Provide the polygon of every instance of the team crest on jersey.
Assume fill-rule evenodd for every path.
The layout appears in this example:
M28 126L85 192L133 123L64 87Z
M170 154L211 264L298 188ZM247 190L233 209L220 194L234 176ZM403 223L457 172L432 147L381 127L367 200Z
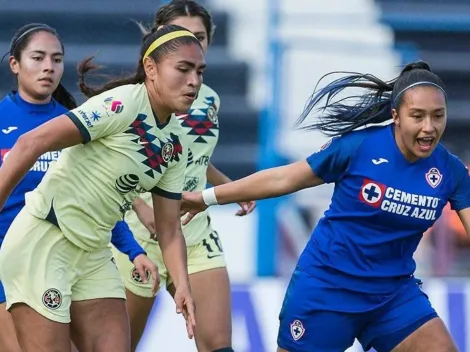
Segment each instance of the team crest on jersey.
M437 168L433 167L425 174L426 180L431 187L436 188L441 182L443 177L439 170Z
M364 202L373 207L380 207L381 201L384 195L387 186L368 179L365 179L361 188L359 195L359 199Z
M125 174L127 175L123 175L116 179L115 184L116 188L120 193L125 194L129 193L133 190L135 190L139 182L139 178L137 175L133 174Z
M49 309L54 310L59 309L62 303L62 296L59 290L52 288L45 291L42 297L42 301L45 306Z
M294 320L290 325L290 331L292 336L295 341L299 340L304 334L305 333L305 329L303 326L302 322L299 320Z
M172 143L168 142L164 144L162 148L162 157L164 161L168 163L170 161L171 161L174 151L174 147Z
M207 111L207 116L211 122L212 121L215 125L216 124L218 123L218 119L215 107L214 106L210 106Z
M134 267L131 272L131 277L133 281L139 284L142 284L143 282L143 281L139 273L135 267ZM150 278L150 272L148 271L146 271L146 274L147 282Z
M139 146L138 152L146 158L141 162L148 167L148 170L144 173L155 179L155 172L162 174L170 162L178 162L183 152L183 147L178 136L172 133L166 137L166 140L161 140L155 135L151 133L152 126L147 123L147 115L140 113L126 131L126 133L134 134L136 138L131 140Z

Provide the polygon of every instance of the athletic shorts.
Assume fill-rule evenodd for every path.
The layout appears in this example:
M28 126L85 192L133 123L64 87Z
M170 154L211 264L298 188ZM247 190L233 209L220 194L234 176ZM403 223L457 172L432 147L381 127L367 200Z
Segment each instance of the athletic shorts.
M343 352L352 346L356 337L366 351L372 347L378 352L389 352L408 336L428 321L438 316L430 303L427 296L421 289L421 282L417 279L409 281L392 298L376 308L365 312L349 313L328 310L326 306L324 310L318 309L319 303L331 292L315 281L319 280L297 267L292 277L287 290L279 318L280 324L278 335L278 346L290 352ZM364 293L344 291L342 299L346 302L350 301L354 302L358 300L358 295L364 295ZM371 301L371 295L368 295L367 300ZM381 301L379 295L376 302Z
M34 217L24 207L11 225L4 240L0 253L0 277L4 287L6 296L7 310L15 303L25 303L43 316L53 321L64 323L70 323L70 306L73 301L79 301L103 298L120 298L125 299L125 290L116 266L112 260L112 252L108 247L90 252L82 250L67 239L58 227L45 220Z
M187 252L188 274L193 274L212 269L226 267L225 259L222 247L217 232L213 231L203 238L198 244L187 247ZM147 277L147 284L144 284L133 263L129 260L128 256L120 252L113 246L113 253L123 281L126 289L138 296L150 298L153 297L152 292L152 279L149 273ZM136 237L137 240L146 252L148 257L157 265L160 277L160 287L167 287L173 282L164 263L161 249L158 242L154 242L144 241Z

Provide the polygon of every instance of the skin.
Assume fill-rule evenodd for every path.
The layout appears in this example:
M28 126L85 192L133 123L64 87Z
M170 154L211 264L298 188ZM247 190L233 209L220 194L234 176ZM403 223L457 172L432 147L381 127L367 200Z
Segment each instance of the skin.
M396 109L392 110L392 115L395 126L395 139L399 148L406 160L411 163L423 158L429 157L436 147L445 129L446 123L446 104L445 97L442 91L434 87L428 86L418 86L404 92L402 104ZM251 199L265 199L289 194L303 189L320 185L324 183L322 179L315 175L306 161L300 161L285 166L264 170L239 180L214 188L219 205L245 201ZM440 318L434 318L421 326L394 348L392 352L457 352L457 348L445 326ZM183 192L182 214L189 213L184 223L188 223L196 214L208 208L203 201L201 192ZM459 210L458 214L468 234L470 234L470 208ZM434 137L430 148L422 148L416 139L425 137ZM278 347L277 352L289 352Z
M12 73L16 75L18 84L18 90L21 98L28 102L38 104L45 104L50 101L52 93L57 87L62 77L64 68L63 63L63 56L62 45L56 36L48 32L42 31L33 33L30 37L28 45L26 46L17 58L10 56L9 63ZM22 352L20 347L11 315L6 309L6 303L0 304L0 344L5 352ZM47 78L50 80L43 80Z
M395 126L395 139L400 150L408 161L413 162L421 158L425 158L430 156L439 142L445 129L447 120L445 95L441 90L431 86L417 86L406 91L403 97L403 101L398 110L392 109L392 115ZM422 138L431 136L434 140L429 150L424 150L418 143L417 138Z
M19 94L25 101L36 104L44 104L49 102L53 93L60 82L64 70L62 45L56 36L48 32L42 31L33 34L28 44L22 52L20 58L16 58L12 56L9 59L10 69L17 77Z
M196 315L195 341L199 352L207 352L231 346L231 337L232 333L231 316L230 283L226 267L203 271L189 275L190 285L197 308ZM131 327L131 340L132 350L135 351L145 329L146 323L154 302L154 298L140 297L126 289L127 305ZM168 24L179 25L191 31L200 42L205 55L209 44L207 32L201 18L197 16L184 16L176 18ZM151 234L156 232L153 214L154 210L139 198L134 203L134 209L143 225L148 229ZM231 182L231 180L210 163L207 170L208 182L214 186ZM237 211L237 216L243 216L251 213L256 206L256 202L239 202L241 209ZM173 297L176 291L174 283L168 285L168 291Z
M154 113L158 116L168 116L178 109L189 109L191 103L186 95L187 91L198 90L202 82L201 72L205 66L202 50L196 45L182 46L159 63L155 63L152 59L145 59L144 67L147 77L145 83ZM74 317L74 340L81 350L128 352L130 346L130 336L125 301L118 299L98 299L72 303L71 312ZM0 210L14 188L42 154L49 151L56 151L83 143L83 137L73 122L65 114L53 119L20 137L0 169ZM192 337L195 324L194 313L194 303L191 294L187 272L185 243L182 235L179 214L180 202L154 196L154 204L165 211L163 215L155 211L155 223L159 225L159 241L163 250L165 263L175 283L176 291L174 296L177 312L182 313L187 320L188 335ZM70 325L50 321L25 304L16 304L10 309L23 352L62 351L70 351ZM165 79L175 79L176 72L165 72L164 67L179 72L178 81L181 85L172 85L168 90L164 90ZM182 72L177 68L184 64L188 71Z

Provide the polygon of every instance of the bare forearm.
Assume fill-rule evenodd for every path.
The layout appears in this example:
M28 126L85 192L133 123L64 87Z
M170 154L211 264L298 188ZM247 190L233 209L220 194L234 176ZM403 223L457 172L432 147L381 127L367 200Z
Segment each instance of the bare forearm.
M276 197L296 191L286 183L282 176L281 168L276 168L274 169L264 170L236 181L218 186L215 189L215 193L219 204L225 204L250 201Z
M138 211L138 210L140 206L144 206L147 205L144 200L143 200L139 197L137 197L134 201L132 207L134 211Z
M158 236L158 240L162 251L164 263L176 288L181 284L189 285L189 278L187 268L187 251L184 237L180 229L177 233L169 236Z
M28 171L34 164L40 156L42 154L39 149L35 144L33 140L24 137L20 137L8 155L0 169L0 203L6 200L16 186L22 179Z
M209 163L206 174L207 176L208 183L212 185L212 186L216 186L228 183L232 181L232 180L215 167L212 163Z

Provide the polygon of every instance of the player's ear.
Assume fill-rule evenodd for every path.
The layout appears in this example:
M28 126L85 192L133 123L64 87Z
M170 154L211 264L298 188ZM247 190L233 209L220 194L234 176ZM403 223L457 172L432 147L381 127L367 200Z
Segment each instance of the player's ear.
M155 62L149 57L148 57L144 59L143 64L144 70L146 75L151 81L155 80L156 73L157 70Z
M391 114L392 112L392 119L394 123L398 126L400 125L400 121L397 110L396 109L392 109Z
M9 62L10 68L13 73L15 75L19 73L19 63L15 58L14 56L10 56L9 58Z

